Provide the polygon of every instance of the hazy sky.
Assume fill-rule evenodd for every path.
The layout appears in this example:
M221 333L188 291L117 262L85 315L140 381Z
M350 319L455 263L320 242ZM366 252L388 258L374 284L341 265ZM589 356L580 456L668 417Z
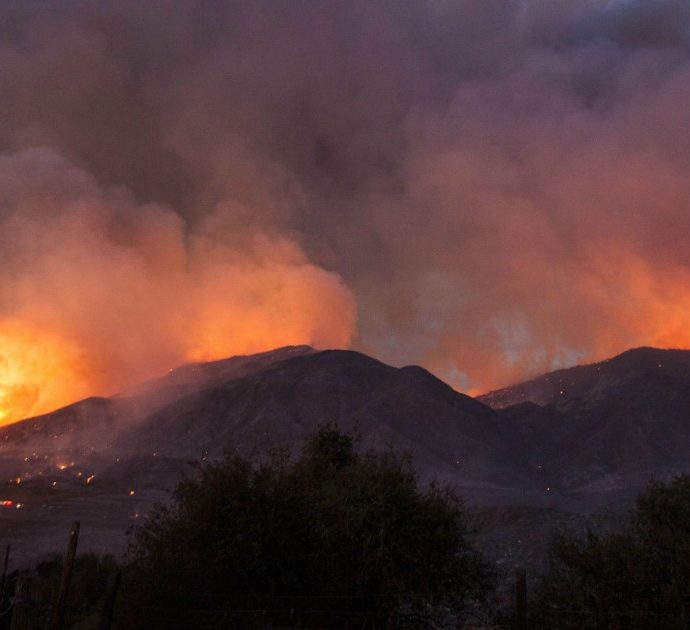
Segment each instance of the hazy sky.
M270 0L212 2L172 0L30 1L0 3L0 380L8 395L34 411L55 402L50 387L67 397L109 392L183 362L300 343L357 348L393 364L420 363L462 390L478 392L578 361L599 359L637 345L689 346L690 339L690 4L685 0Z

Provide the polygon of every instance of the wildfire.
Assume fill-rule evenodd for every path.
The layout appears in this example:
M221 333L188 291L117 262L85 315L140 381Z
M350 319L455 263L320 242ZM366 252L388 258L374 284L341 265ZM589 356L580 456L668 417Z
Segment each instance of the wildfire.
M264 232L254 225L238 230L233 207L222 204L202 220L188 226L173 209L153 203L138 204L133 196L119 189L100 189L93 177L51 150L37 149L1 156L2 210L0 226L0 425L49 411L91 395L112 395L189 361L217 359L272 349L279 346L305 343L319 347L347 347L354 333L356 312L354 297L339 275L317 265L290 235L281 235L271 229Z
M0 320L0 425L5 425L26 417L46 412L74 401L86 394L86 385L78 367L78 354L68 343L51 335L15 321Z

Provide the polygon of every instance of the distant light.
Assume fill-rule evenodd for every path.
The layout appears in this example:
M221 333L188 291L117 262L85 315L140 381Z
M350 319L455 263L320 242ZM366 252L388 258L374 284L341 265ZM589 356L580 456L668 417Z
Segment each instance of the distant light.
M129 495L132 496L136 493L135 492L133 489L129 491Z

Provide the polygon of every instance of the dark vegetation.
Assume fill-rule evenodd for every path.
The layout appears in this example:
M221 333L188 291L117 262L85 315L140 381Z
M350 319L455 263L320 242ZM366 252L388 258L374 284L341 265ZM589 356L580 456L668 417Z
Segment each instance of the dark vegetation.
M583 538L562 534L555 537L551 546L548 570L533 606L533 625L540 628L681 629L690 627L690 477L682 474L668 484L653 482L638 498L636 506L625 529L598 534L590 532Z
M17 593L17 573L10 575L0 599L0 629L25 630L44 629L47 625L63 566L62 558L56 555L38 564L30 571L21 573L22 582L21 593ZM90 553L80 555L76 558L66 605L65 628L81 628L85 630L99 627L102 616L103 598L109 577L121 569L113 556L99 556Z
M118 617L125 627L167 628L176 623L186 627L289 627L346 628L429 627L446 623L456 626L485 601L493 586L493 575L469 543L463 506L452 492L436 487L420 490L407 458L391 453L357 454L351 438L330 427L310 437L301 457L294 462L281 453L259 463L231 454L219 463L200 463L197 476L178 485L171 507L159 507L136 532L125 583L126 612Z
M113 558L84 555L77 559L67 609L66 628L100 628L107 578L117 572L123 573L115 617L116 628L507 628L682 629L690 626L690 476L678 476L670 483L652 482L640 496L624 528L581 535L563 532L552 539L547 572L539 579L523 625L499 611L499 577L472 547L464 507L454 493L436 486L420 487L407 458L391 452L358 454L351 437L331 427L314 433L297 460L279 452L259 461L229 454L221 461L198 463L196 473L179 485L169 506L159 506L134 532L127 564L119 567ZM56 557L24 574L23 628L44 628L62 564ZM0 627L10 627L11 593L17 576L10 576L0 615Z

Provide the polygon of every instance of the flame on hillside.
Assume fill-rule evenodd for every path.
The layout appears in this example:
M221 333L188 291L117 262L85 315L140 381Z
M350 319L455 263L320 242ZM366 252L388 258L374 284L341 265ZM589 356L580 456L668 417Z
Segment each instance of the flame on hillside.
M8 424L31 415L36 415L74 401L88 393L88 385L80 368L80 355L76 348L58 337L17 322L0 319L0 424Z
M355 328L355 299L339 275L314 263L295 238L264 225L238 226L230 209L222 204L203 221L189 226L168 206L138 203L132 194L121 189L104 189L87 173L49 149L34 149L14 154L0 154L0 253L4 262L0 269L0 425L46 412L90 395L111 395L190 361L210 360L274 349L279 346L307 344L319 347L348 347Z
M516 384L554 370L608 359L629 349L644 346L681 349L690 347L690 272L685 266L646 260L636 251L611 240L591 247L577 264L555 271L545 266L538 278L539 286L530 285L515 292L515 303L502 311L500 299L496 301L496 317L485 322L475 322L475 327L447 334L453 343L438 354L427 357L426 364L460 390L474 396ZM457 357L455 365L468 371L455 381L449 368L448 355Z

